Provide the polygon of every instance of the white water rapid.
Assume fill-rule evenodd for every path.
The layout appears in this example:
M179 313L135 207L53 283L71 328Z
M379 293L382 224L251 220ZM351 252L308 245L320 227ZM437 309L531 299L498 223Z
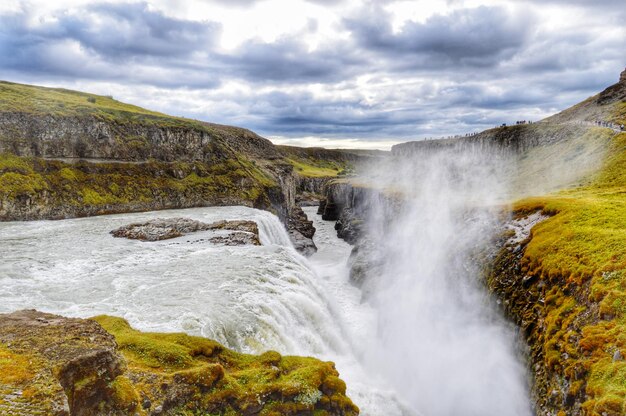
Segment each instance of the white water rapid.
M182 331L211 338L239 351L257 353L270 349L286 354L309 355L336 362L342 378L347 382L349 395L361 409L363 415L381 416L402 414L390 388L364 370L358 355L362 348L375 334L376 316L369 306L360 302L360 291L349 283L346 262L351 247L338 239L332 223L321 221L315 214L315 208L306 209L318 230L315 239L320 251L307 261L294 250L281 222L271 213L243 207L212 207L203 208L105 216L67 220L0 223L0 313L29 308L70 316L85 317L107 314L124 317L137 329L156 331ZM262 246L234 247L216 246L202 240L205 236L200 233L158 242L142 242L111 237L109 231L126 224L162 217L185 217L207 222L225 219L249 219L258 222Z

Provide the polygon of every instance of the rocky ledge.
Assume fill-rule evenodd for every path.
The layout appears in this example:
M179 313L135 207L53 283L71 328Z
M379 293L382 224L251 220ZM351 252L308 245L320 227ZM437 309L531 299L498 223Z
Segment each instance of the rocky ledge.
M0 414L17 416L26 415L141 415L235 414L240 415L356 415L360 412L345 394L346 384L339 379L333 363L320 361L313 358L282 356L272 350L258 356L236 353L211 340L179 334L142 333L133 329L123 319L105 316L88 319L67 318L31 310L0 315Z
M220 221L212 223L204 223L199 221L186 218L158 218L141 223L135 223L124 226L110 232L114 237L132 239L144 241L157 241L175 238L191 233L203 231L226 231L228 232L208 237L209 241L216 244L235 245L260 245L258 226L254 221L242 220L224 221Z

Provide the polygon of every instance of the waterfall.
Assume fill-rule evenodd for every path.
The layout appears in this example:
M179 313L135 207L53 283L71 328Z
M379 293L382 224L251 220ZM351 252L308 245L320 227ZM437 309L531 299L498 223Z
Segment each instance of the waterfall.
M509 161L484 152L441 151L422 152L410 158L397 158L370 170L370 182L394 192L387 199L370 201L369 235L378 245L383 263L379 273L368 277L369 302L376 308L378 319L378 335L367 346L364 353L370 370L386 378L417 414L428 416L525 416L531 414L523 361L518 350L516 334L495 308L481 280L480 253L488 247L497 222L496 210L488 208L500 203L507 190L507 184L501 172ZM389 204L394 199L402 203Z
M26 308L80 317L108 314L124 317L137 329L163 332L180 331L212 338L238 351L257 353L272 349L284 354L305 355L335 361L350 394L365 416L424 416L524 415L528 413L523 370L514 350L514 334L492 309L477 280L478 271L470 261L471 248L484 244L490 235L493 214L485 210L467 210L467 205L487 204L500 184L485 182L489 165L444 159L431 160L423 168L395 165L396 179L374 174L382 186L385 179L405 186L410 202L390 221L379 221L388 207L381 202L369 222L387 259L383 273L370 283L376 288L369 302L362 302L362 292L350 283L346 263L351 247L337 238L333 225L314 216L315 208L305 209L318 230L314 239L320 250L308 260L295 251L282 224L274 214L245 207L216 207L104 216L78 219L0 224L0 250L4 255L0 270L0 313ZM186 217L205 222L245 218L258 223L262 246L229 247L209 244L202 233L151 243L112 238L108 231L126 224L161 217ZM459 174L469 169L473 182Z

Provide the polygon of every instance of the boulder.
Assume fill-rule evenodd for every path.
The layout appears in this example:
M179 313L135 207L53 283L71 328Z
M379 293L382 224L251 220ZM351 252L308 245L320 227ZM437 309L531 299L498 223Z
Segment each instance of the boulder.
M62 317L32 310L24 310L0 316L0 414L23 415L35 415L39 414L58 415L128 414L128 410L137 407L132 397L127 400L117 400L116 388L120 381L118 377L125 370L125 361L116 350L117 345L113 336L94 321Z
M139 240L144 241L157 241L179 237L188 234L201 231L215 231L220 230L231 231L230 233L217 235L208 239L210 241L217 244L236 245L243 245L247 244L260 245L258 226L254 221L242 220L224 221L220 221L209 224L186 218L158 218L141 223L135 223L124 226L112 231L111 234L115 237Z

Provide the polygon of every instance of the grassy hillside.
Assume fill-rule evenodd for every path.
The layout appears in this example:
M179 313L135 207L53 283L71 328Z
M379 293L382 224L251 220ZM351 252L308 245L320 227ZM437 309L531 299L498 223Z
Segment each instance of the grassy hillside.
M146 333L134 330L124 319L101 315L89 320L63 317L29 310L0 315L0 414L15 416L84 415L224 415L251 415L268 416L281 415L356 416L359 410L345 394L346 388L332 362L324 362L308 357L283 356L273 350L257 355L241 354L213 341L180 333Z
M67 90L0 82L0 220L50 218L58 218L181 207L242 204L285 213L289 202L281 196L278 175L288 175L288 165L270 142L245 129L173 117L120 102L108 97Z
M514 217L521 218L538 211L550 217L535 226L529 239L523 243L524 251L505 248L500 252L489 280L490 287L504 300L506 309L520 325L528 342L535 381L534 390L539 415L609 416L626 414L626 329L626 134L619 134L603 129L610 139L605 158L600 168L578 186L543 196L527 198L513 204Z
M534 227L522 259L519 274L526 282L535 282L528 286L517 286L516 293L508 293L513 299L522 296L536 297L537 302L529 305L520 302L512 314L527 320L533 353L542 358L547 380L543 400L550 403L550 392L560 392L553 397L562 397L564 402L551 402L552 409L560 409L559 416L578 414L598 416L626 414L626 336L626 133L612 136L608 153L603 166L585 185L545 196L526 199L513 204L516 216L523 216L539 210L551 217ZM582 403L582 414L572 407L576 401Z
M164 127L169 127L209 129L199 121L175 117L118 101L109 96L103 96L59 88L51 88L0 81L0 113L17 112L41 116L48 115L59 117L76 117L93 116L105 121L124 123L131 122L156 125Z
M347 150L333 150L313 147L311 148L301 148L289 146L277 146L278 150L282 154L286 161L294 167L294 171L303 177L316 178L330 178L353 171L356 165L369 157L365 155L351 152Z

